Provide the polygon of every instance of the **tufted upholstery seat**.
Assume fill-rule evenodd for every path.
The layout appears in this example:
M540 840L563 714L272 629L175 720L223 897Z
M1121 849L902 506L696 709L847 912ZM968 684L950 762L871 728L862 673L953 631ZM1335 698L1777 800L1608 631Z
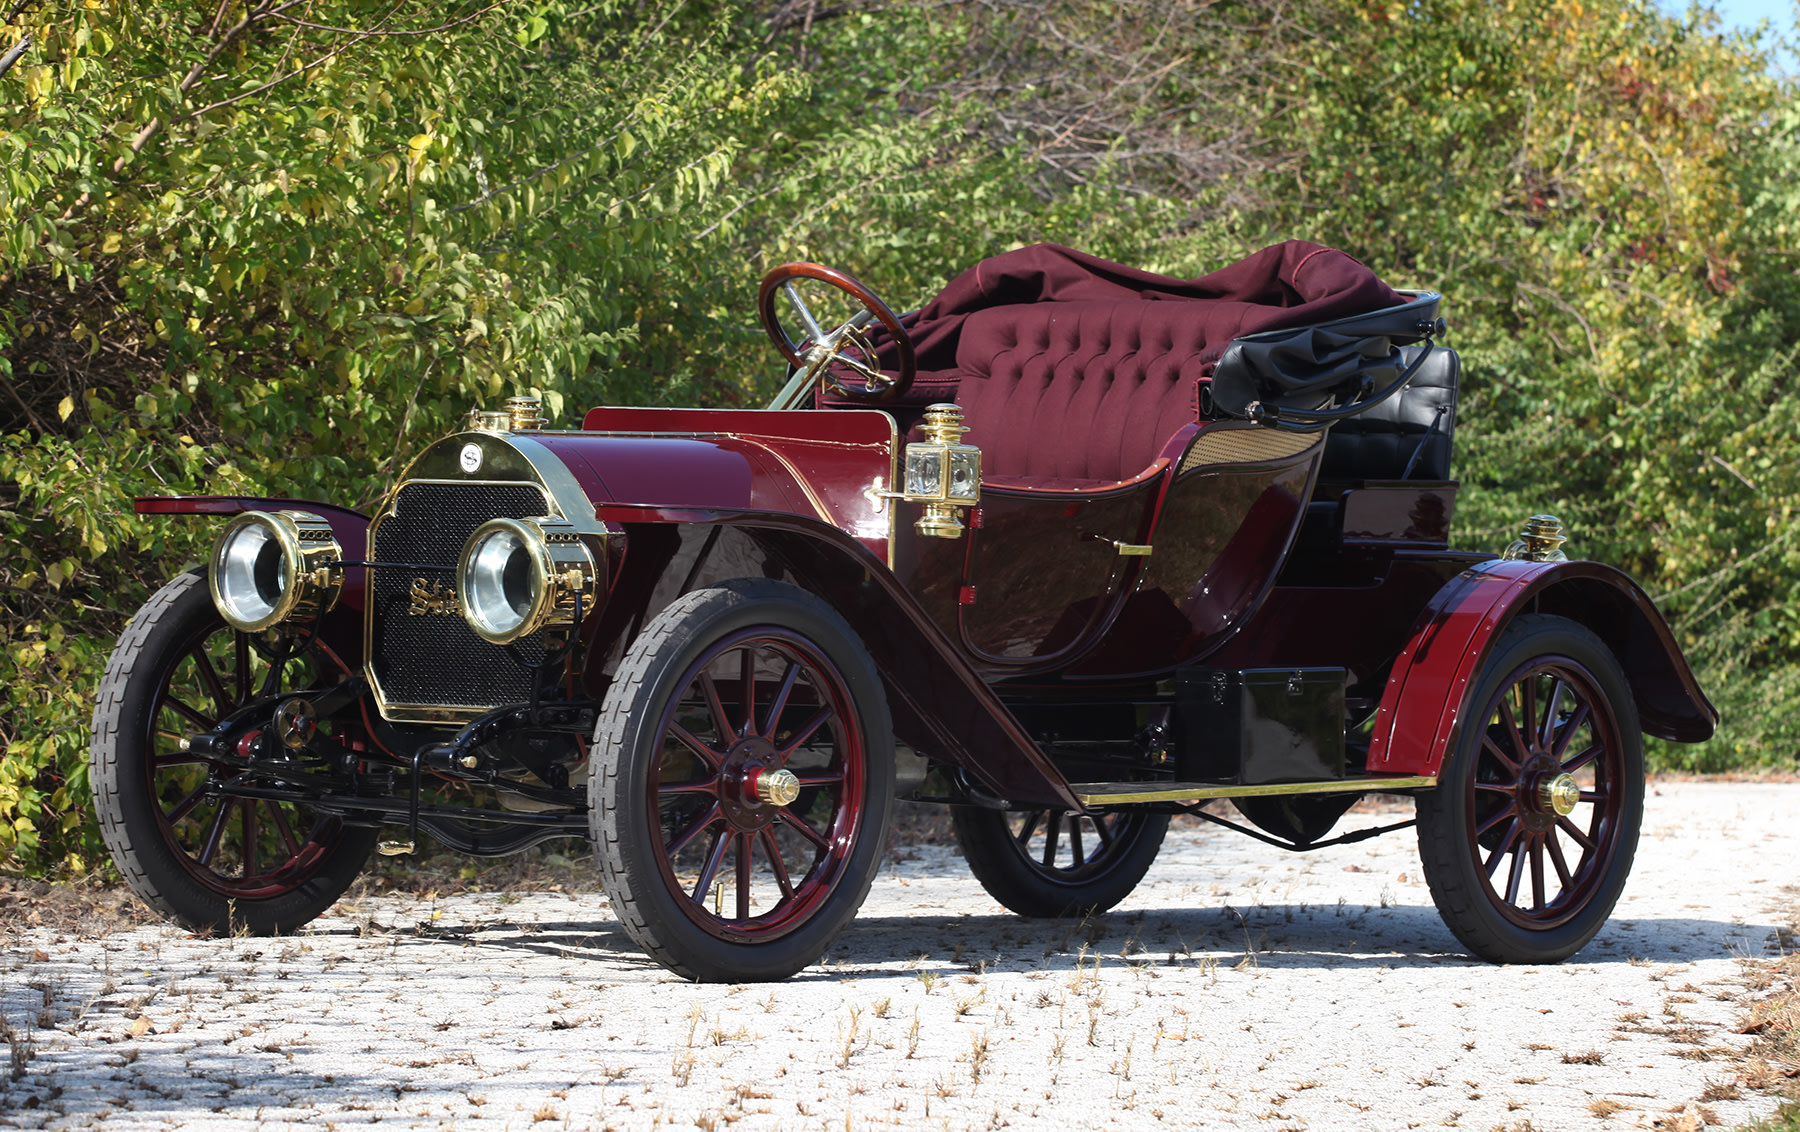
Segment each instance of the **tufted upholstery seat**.
M982 449L985 481L1069 490L1132 478L1147 468L1174 431L1196 419L1196 386L1218 350L1208 351L1207 324L1190 304L1098 301L995 307L970 315L957 359L962 378L956 394L971 429L966 440Z
M1452 439L1461 361L1454 351L1440 346L1432 350L1406 389L1368 412L1333 425L1328 435L1319 475L1322 481L1391 480L1446 480L1451 478ZM1410 365L1424 347L1412 344L1401 348L1403 365Z

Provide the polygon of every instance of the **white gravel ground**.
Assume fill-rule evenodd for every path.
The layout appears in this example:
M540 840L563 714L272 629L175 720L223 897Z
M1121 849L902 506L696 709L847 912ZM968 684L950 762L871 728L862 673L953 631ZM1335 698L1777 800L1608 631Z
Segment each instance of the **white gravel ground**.
M1769 1098L1707 1100L1709 1087L1730 1082L1744 958L1771 954L1787 938L1800 815L1800 785L1654 784L1635 874L1614 920L1586 950L1563 966L1496 968L1467 959L1441 924L1419 875L1411 831L1306 855L1289 855L1208 826L1175 829L1145 884L1117 912L1084 924L1023 921L1001 911L946 848L910 849L883 871L863 912L825 964L779 985L697 986L678 981L638 956L597 893L386 897L342 904L296 939L199 940L162 926L88 939L30 934L4 953L0 997L15 1032L30 1029L34 1047L17 1083L0 1076L0 1127L415 1127L574 1128L1139 1127L1568 1129L1740 1125L1774 1109ZM1347 827L1397 820L1392 813L1350 816Z

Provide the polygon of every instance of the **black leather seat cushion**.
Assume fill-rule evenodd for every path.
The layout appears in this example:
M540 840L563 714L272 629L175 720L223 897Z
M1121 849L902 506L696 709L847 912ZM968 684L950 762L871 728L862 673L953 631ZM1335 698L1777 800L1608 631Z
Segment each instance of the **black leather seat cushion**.
M1368 412L1332 425L1324 450L1319 478L1329 481L1382 480L1450 480L1451 462L1460 361L1453 349L1434 347L1406 389ZM1404 365L1410 365L1424 348L1423 344L1401 347Z

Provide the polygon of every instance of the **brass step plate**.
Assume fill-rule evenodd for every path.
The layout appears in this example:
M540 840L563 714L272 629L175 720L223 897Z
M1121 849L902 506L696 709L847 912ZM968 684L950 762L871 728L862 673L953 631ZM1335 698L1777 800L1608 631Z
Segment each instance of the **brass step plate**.
M1251 785L1173 782L1169 783L1071 783L1071 789L1084 808L1152 802L1176 802L1217 798L1362 792L1402 791L1433 787L1438 783L1435 776L1394 777L1333 780Z

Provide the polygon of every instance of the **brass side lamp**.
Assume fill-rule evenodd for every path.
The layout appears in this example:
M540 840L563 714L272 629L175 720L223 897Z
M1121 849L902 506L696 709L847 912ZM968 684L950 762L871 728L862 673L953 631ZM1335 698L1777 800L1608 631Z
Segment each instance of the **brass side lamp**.
M1519 538L1510 544L1501 554L1502 559L1538 562L1554 562L1567 561L1567 555L1560 547L1566 541L1559 518L1552 515L1540 514L1528 518Z
M962 424L963 412L955 403L937 403L926 408L922 428L925 440L906 446L900 499L924 505L924 514L915 522L915 529L923 536L955 539L965 531L959 509L978 504L981 478L981 453L978 447L960 442L968 428Z

